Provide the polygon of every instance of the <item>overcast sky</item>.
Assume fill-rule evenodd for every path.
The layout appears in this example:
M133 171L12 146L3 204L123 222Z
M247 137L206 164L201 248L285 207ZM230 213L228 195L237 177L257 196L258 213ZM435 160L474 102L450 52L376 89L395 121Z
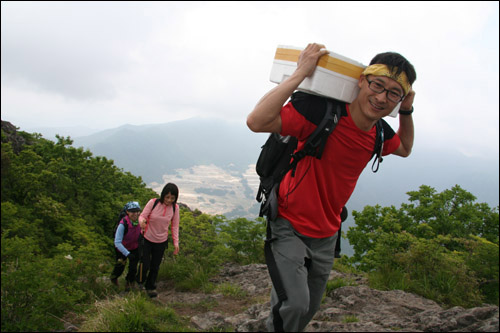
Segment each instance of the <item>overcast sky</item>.
M168 122L198 116L220 118L244 123L247 115L262 95L275 86L268 80L277 45L305 46L310 42L321 42L330 50L367 65L375 54L387 51L400 52L415 66L417 72L415 108L416 148L445 148L472 156L484 156L498 162L499 140L499 6L498 2L267 2L15 2L1 1L1 117L22 129L40 127L84 126L96 129L114 128L127 123L137 125ZM397 129L397 118L388 120Z

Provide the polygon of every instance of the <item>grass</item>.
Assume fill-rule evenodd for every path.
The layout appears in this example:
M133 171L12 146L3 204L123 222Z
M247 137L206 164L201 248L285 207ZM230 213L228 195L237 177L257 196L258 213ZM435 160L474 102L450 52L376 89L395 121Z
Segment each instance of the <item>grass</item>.
M242 290L240 286L228 283L223 283L219 285L218 285L216 289L216 291L217 291L223 294L224 296L233 298L237 299L241 299L246 297L249 295L243 290Z
M347 315L343 317L342 322L345 323L354 323L359 322L359 319L354 315Z
M358 284L353 281L349 279L337 278L333 278L335 279L330 280L327 282L326 291L327 294L336 289L346 286L355 286Z
M118 297L96 302L93 309L89 310L91 313L80 328L80 331L97 332L101 332L105 331L112 332L143 332L147 331L182 332L191 332L192 328L175 314L174 310L166 307L160 307L140 293L131 293L125 298Z

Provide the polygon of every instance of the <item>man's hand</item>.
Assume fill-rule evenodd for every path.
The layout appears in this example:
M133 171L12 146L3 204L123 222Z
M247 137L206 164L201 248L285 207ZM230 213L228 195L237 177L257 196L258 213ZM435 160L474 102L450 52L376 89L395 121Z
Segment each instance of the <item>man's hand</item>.
M254 132L280 133L282 128L280 112L284 104L305 78L313 74L320 57L328 53L323 44L309 44L300 54L296 69L294 73L274 88L261 98L251 113L247 116L247 126Z
M176 255L179 253L179 246L174 246L174 250L173 254Z
M301 53L298 59L296 72L301 73L305 77L312 75L317 65L318 61L320 57L329 53L323 44L312 43L307 46Z
M405 110L407 111L412 109L412 107L415 95L415 91L412 89L411 88L409 92L402 102L400 109L401 110Z

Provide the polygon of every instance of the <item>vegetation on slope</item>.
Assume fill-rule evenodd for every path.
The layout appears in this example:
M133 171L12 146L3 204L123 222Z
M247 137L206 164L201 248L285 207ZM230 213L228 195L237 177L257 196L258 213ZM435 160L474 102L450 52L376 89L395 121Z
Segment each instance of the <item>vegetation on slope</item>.
M112 230L118 213L126 201L138 200L143 207L149 199L157 196L141 179L116 167L111 159L92 156L91 152L71 147L71 139L59 137L56 144L37 135L20 132L14 133L23 138L24 145L16 145L11 133L2 131L1 161L2 331L45 331L62 329L62 319L72 313L89 317L88 330L144 331L189 330L171 311L157 308L150 300L133 293L124 298L115 298L117 291L108 281L114 258L113 251ZM498 208L491 209L488 205L475 203L475 197L458 186L440 193L427 186L422 186L419 191L409 192L409 202L398 209L394 207L367 207L361 212L353 212L358 227L349 229L347 235L356 252L352 258L342 258L341 263L366 273L374 286L384 289L397 288L414 292L448 305L472 306L485 302L498 304ZM181 208L181 254L174 258L169 247L158 278L171 280L177 290L196 290L210 292L214 288L209 281L224 261L231 261L243 264L263 262L263 243L265 228L263 220L229 219L223 216L212 216ZM95 323L96 317L106 322Z

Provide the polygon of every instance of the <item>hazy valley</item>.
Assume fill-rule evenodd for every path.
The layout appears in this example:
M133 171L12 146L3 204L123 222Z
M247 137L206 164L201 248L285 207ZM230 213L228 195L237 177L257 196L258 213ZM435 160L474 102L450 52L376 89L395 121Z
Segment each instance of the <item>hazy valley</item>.
M255 194L259 185L259 180L255 170L255 165L249 165L248 169L243 173L225 170L212 164L210 165L200 165L194 166L188 169L178 169L172 174L165 174L161 183L153 182L148 185L160 194L165 183L170 182L177 184L182 191L180 195L180 200L192 208L196 208L203 212L213 215L219 214L223 214L229 217L247 217L252 218L257 216L258 212L258 206L255 200Z

